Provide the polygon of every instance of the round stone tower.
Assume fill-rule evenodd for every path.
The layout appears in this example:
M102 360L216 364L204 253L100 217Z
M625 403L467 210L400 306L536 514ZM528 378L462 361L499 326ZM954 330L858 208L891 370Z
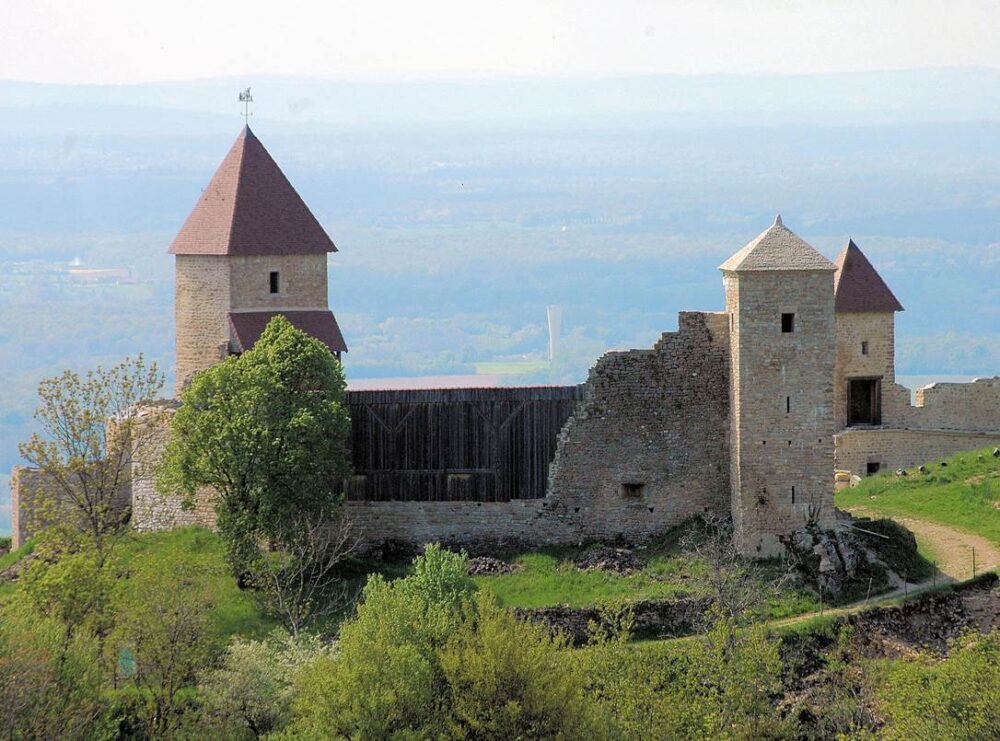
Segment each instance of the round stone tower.
M193 375L234 353L240 353L252 347L273 315L283 314L295 326L325 342L338 358L347 348L335 318L328 306L327 255L337 248L252 131L246 126L221 164L168 251L175 256L176 394L180 393Z
M730 318L731 474L732 514L741 551L749 555L769 556L782 552L780 537L812 521L826 527L833 524L833 491L834 443L833 395L836 334L833 283L834 265L785 226L778 215L773 225L720 266L725 288L727 312Z

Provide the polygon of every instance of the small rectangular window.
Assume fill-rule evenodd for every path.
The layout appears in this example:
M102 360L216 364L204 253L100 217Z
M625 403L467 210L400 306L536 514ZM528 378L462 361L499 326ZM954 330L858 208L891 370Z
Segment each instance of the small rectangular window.
M862 355L868 355L868 342L866 341L862 341L861 346L861 351Z
M279 279L279 271L271 271L270 274L270 294L278 294L280 286Z
M644 484L631 482L633 483L622 483L622 496L635 498L643 496Z
M873 462L869 461L866 466L866 471L867 475L873 475L878 473L881 467L881 462Z
M790 333L794 332L794 313L781 313L781 327L782 333Z

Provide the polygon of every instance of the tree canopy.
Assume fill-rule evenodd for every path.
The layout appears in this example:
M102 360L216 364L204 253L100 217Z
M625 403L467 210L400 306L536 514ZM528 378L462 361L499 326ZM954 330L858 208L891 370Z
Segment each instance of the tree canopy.
M229 543L230 561L239 576L244 573L259 539L277 537L289 520L311 513L332 512L340 498L340 481L350 471L346 447L350 422L343 400L345 383L340 364L323 343L293 327L285 317L274 317L252 349L196 374L181 397L182 404L173 420L172 435L157 477L161 491L180 492L192 497L199 487L210 487L217 492L218 527Z

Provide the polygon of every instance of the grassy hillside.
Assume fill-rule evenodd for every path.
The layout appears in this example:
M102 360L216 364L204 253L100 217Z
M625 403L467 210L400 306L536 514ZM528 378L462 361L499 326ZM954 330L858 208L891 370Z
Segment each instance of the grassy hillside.
M857 487L843 490L836 495L836 505L843 509L858 507L887 516L916 518L939 523L982 536L1000 545L1000 457L992 457L992 447L926 463L927 473L920 473L918 469L908 469L905 478L889 472L864 479Z

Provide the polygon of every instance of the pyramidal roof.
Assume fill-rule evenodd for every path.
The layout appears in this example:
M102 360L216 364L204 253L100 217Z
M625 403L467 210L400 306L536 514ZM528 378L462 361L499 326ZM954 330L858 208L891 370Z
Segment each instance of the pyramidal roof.
M902 306L864 254L851 239L836 259L836 272L834 276L835 308L836 312L886 312L903 311Z
M720 270L733 272L752 271L797 271L836 270L835 266L815 249L783 225L779 214L771 226L721 265Z
M186 255L294 255L334 252L336 247L262 144L248 127L245 127L216 171L169 249L169 254Z

